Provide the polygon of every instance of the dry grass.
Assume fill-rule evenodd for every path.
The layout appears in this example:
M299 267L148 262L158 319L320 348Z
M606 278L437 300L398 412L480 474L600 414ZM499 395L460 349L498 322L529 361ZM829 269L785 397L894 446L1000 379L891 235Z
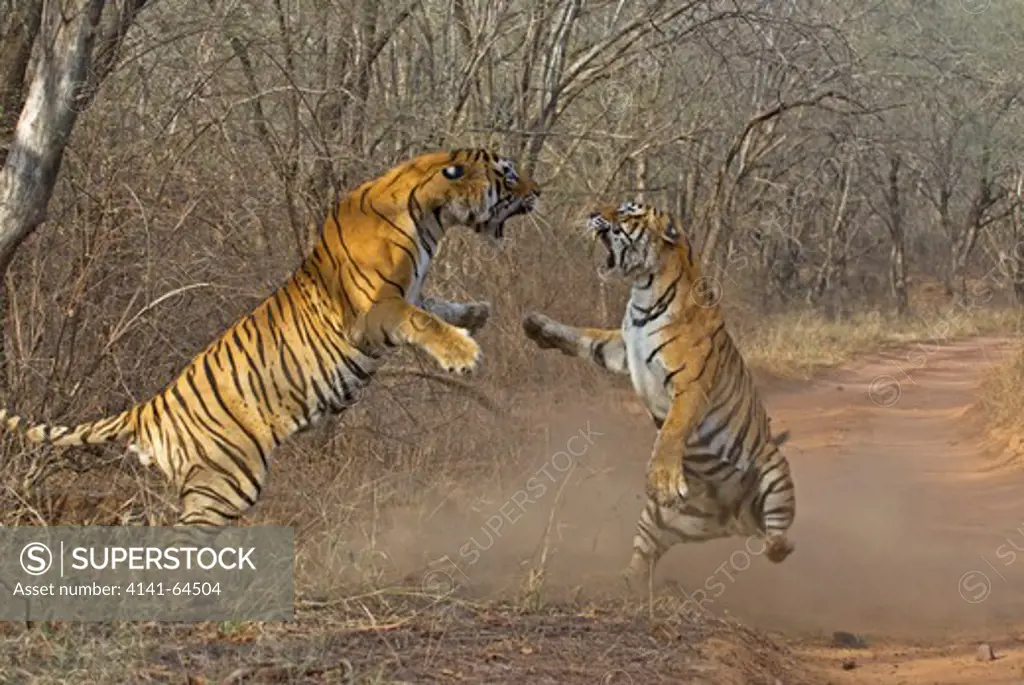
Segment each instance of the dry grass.
M986 373L980 399L975 408L975 415L979 417L987 438L989 450L996 455L1001 463L1018 466L1024 453L1024 396L1021 392L1021 388L1024 383L1024 348L1008 362L990 369Z
M733 685L768 685L783 677L795 685L813 683L787 648L732 621L701 614L680 622L681 598L665 597L655 608L653 621L634 605L568 605L525 613L520 608L500 603L481 604L421 597L403 601L389 598L325 610L300 610L295 624L248 624L243 626L138 624L96 625L50 624L45 630L0 632L0 682L38 685L140 683L203 685L268 685L278 683L373 685L438 682L509 683L522 681L571 683L712 682ZM372 627L368 615L379 620Z
M1019 334L1024 326L1024 313L1016 309L1004 308L968 309L946 305L924 309L905 321L879 312L861 313L840 321L830 321L812 314L789 314L767 317L750 326L738 327L737 337L745 357L754 368L780 377L808 379L818 371L845 363L859 356L876 352L891 346L923 341L947 340L987 334Z
M1024 350L1009 362L989 370L986 374L983 394L980 405L985 411L991 426L995 428L1011 430L1024 434L1024 396L1021 392L1021 388L1024 383Z

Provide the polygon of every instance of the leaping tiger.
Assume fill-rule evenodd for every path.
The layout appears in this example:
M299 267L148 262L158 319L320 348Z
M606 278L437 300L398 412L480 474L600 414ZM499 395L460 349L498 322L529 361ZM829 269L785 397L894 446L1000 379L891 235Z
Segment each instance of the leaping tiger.
M599 271L602 278L617 277L633 285L620 330L574 328L533 312L523 320L524 333L542 349L555 348L568 355L586 358L613 372L627 374L659 431L648 467L646 503L638 521L631 562L624 575L631 586L648 581L659 559L675 543L742 535L763 537L767 559L779 564L795 549L786 534L795 518L795 491L788 461L778 449L788 437L788 432L772 438L767 414L746 364L726 329L719 303L708 297L708 280L703 278L697 256L675 220L655 207L628 201L619 207L605 206L590 215L586 226L607 250L607 262Z
M289 436L351 406L374 375L390 348L401 345L420 347L446 371L462 374L475 370L482 353L470 335L485 324L491 310L488 302L455 303L421 297L421 289L437 245L448 228L459 224L501 240L507 219L533 211L541 190L531 178L517 171L515 161L485 149L462 149L421 155L350 191L321 224L319 238L311 252L282 286L194 357L177 378L156 395L114 416L70 427L41 424L26 427L24 419L0 409L0 418L9 430L19 430L30 440L58 445L80 445L125 440L146 466L153 461L177 491L182 508L176 525L219 526L237 520L257 502L268 476L272 451Z

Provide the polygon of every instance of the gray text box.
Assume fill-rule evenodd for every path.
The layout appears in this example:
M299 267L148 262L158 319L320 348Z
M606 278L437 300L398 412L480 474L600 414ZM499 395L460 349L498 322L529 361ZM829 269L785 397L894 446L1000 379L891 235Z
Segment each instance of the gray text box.
M138 621L293 620L294 556L293 531L290 527L248 526L200 527L96 526L0 527L0 621Z

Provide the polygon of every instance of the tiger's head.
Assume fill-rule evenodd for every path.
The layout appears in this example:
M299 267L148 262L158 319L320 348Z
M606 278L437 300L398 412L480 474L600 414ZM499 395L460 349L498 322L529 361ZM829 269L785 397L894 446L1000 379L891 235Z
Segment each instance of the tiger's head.
M532 212L541 193L538 184L517 169L514 160L485 149L460 149L454 151L433 153L419 157L411 162L410 169L417 171L415 189L409 201L409 210L415 221L417 216L432 215L444 229L454 225L465 226L498 239L504 238L504 223L511 217Z
M606 262L599 269L599 275L604 280L614 277L633 281L647 277L657 272L664 253L669 250L674 250L683 245L689 250L689 244L671 217L653 206L627 201L618 206L606 205L589 214L586 228L607 250Z

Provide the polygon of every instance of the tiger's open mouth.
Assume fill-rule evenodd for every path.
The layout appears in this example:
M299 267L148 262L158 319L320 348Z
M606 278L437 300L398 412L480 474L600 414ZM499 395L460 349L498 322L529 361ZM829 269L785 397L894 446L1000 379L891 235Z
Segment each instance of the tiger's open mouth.
M611 241L608 236L608 231L603 231L598 234L598 238L607 252L605 263L605 268L610 270L616 266L616 260L615 255Z
M617 268L617 261L609 235L610 231L607 227L595 228L594 239L600 241L607 253L603 265L599 266L598 270L599 274L602 278L610 275Z
M603 280L615 270L617 263L612 243L610 236L612 225L597 212L593 212L588 218L586 225L586 229L590 234L593 239L594 243L600 241L607 254L603 265L598 267L598 274Z
M617 253L614 247L611 237L611 230L606 227L595 229L595 240L599 240L607 253L603 263L599 265L597 269L599 278L603 281L616 280L622 278L631 279L644 269L643 260L638 259L634 248L628 247Z
M527 214L533 211L536 203L536 195L531 195L526 198L514 197L509 197L499 201L492 211L490 219L476 226L475 231L479 233L486 232L494 238L500 240L504 238L504 226L506 221L513 217Z

